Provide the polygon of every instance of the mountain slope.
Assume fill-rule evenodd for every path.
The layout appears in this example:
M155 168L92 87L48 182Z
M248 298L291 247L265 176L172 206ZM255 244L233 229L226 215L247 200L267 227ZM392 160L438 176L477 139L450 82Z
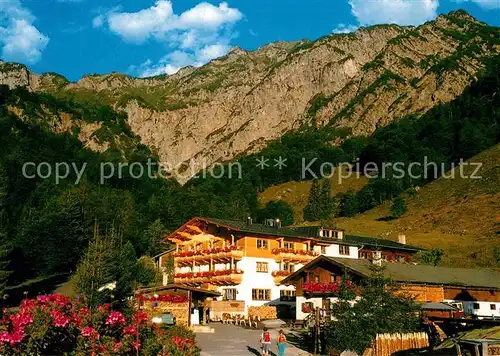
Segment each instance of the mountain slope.
M359 30L354 34L325 36L315 41L281 42L267 45L251 53L237 48L227 55L199 68L185 68L175 75L138 79L116 73L86 76L76 83L71 83L56 74L35 75L19 65L7 64L0 66L0 82L12 86L25 85L35 91L44 91L79 101L108 104L127 113L129 126L173 171L174 176L181 182L186 182L193 173L216 162L232 160L235 156L263 149L270 140L279 138L283 133L307 123L345 128L354 135L369 135L377 128L408 114L420 114L439 103L449 101L461 93L483 67L486 58L500 53L500 33L498 28L493 28L477 21L461 10L438 18L419 27L377 26Z
M409 211L397 220L381 221L380 219L388 216L391 205L390 201L353 218L338 218L330 221L338 226L346 229L349 233L373 236L380 235L396 240L399 233L406 234L408 243L428 248L441 248L445 250L444 264L466 266L495 265L492 253L493 247L500 247L500 145L497 145L466 161L483 164L476 174L480 179L461 178L459 172L460 168L456 168L456 179L441 178L420 188L414 196L403 194ZM469 177L476 170L475 166L463 164L464 176Z

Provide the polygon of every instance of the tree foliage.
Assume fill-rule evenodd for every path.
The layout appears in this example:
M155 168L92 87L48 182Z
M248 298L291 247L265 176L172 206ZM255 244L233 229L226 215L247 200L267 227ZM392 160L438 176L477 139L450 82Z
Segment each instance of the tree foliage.
M417 258L417 259L420 263L425 264L436 266L441 262L442 258L444 255L444 250L440 248L433 248L433 249L426 251L418 253Z
M361 354L369 345L371 340L379 333L412 332L419 329L421 322L418 316L419 307L412 298L402 294L398 294L391 284L390 280L384 278L382 269L375 269L373 277L364 283L360 289L360 298L355 303L351 302L350 298L346 298L341 295L338 302L331 305L333 321L326 327L327 348L338 351L351 350Z
M406 203L402 197L398 195L393 201L390 211L392 217L397 218L398 218L407 212L407 208Z
M267 219L278 219L282 222L282 226L292 225L294 223L293 208L287 203L281 200L271 201L266 204L264 208L260 209L258 213L259 221L263 222Z
M330 196L331 184L330 180L325 180L321 181L317 180L314 180L311 187L306 207L304 209L304 220L309 221L319 221L328 219L334 212L335 205L332 197Z

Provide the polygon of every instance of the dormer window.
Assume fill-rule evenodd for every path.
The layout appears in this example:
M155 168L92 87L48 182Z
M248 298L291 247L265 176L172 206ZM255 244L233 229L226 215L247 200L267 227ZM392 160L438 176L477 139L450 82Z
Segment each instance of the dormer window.
M342 239L342 231L327 229L321 229L320 232L320 237L330 239Z

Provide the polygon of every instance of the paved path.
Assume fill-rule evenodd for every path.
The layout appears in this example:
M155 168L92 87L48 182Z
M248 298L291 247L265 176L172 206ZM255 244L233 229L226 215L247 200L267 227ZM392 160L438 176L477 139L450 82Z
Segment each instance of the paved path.
M197 342L202 351L200 356L241 356L256 355L260 356L260 336L263 330L249 329L245 329L238 326L217 323L209 325L215 329L215 333L197 333L196 338ZM285 356L307 356L311 354L299 349L292 345L288 344L286 350ZM279 331L275 329L270 330L273 341L271 351L271 356L277 356L277 350L276 339Z

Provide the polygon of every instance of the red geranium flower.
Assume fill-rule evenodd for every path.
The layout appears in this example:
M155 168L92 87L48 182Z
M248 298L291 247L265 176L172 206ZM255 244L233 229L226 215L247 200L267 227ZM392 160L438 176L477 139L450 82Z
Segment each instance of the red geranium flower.
M124 315L121 312L117 311L112 311L106 320L105 324L113 327L115 326L124 325L126 322Z
M128 326L123 329L123 334L126 335L135 335L137 332L138 331L136 327L132 325Z

